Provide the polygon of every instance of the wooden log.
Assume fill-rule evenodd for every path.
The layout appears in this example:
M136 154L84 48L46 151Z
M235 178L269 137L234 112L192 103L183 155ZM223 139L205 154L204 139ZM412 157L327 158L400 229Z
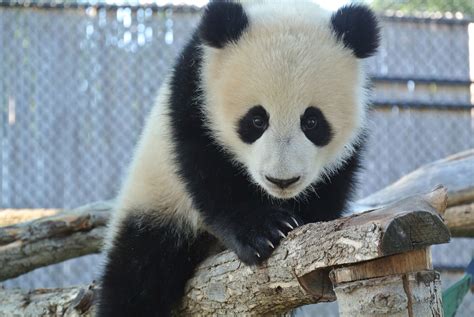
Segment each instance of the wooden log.
M75 317L79 316L84 317L90 317L94 316L94 300L97 295L97 287L93 284L86 286L50 289L38 289L31 291L17 290L0 290L0 315L5 316L50 317L54 316Z
M341 316L422 316L442 317L441 292L439 274L433 271L429 246L426 248L389 256L361 263L333 269L330 274L338 300Z
M420 271L428 269L432 269L431 256L429 248L425 248L398 254L397 254L370 261L355 264L345 267L334 269L330 274L332 282L336 284L378 277Z
M287 309L307 304L310 300L304 292L296 292L298 288L308 289L308 285L314 285L316 290L322 289L327 283L314 283L324 279L315 277L330 267L370 260L392 254L423 248L429 245L449 240L449 231L442 223L431 203L439 195L445 195L445 188L438 188L426 195L406 199L381 209L325 223L309 224L292 232L262 268L240 270L240 261L232 254L225 253L225 259L213 258L198 269L196 275L190 282L181 313L190 314L200 311L206 315L249 314L275 314L283 312ZM225 264L224 275L212 265L216 262ZM322 294L317 294L312 296L315 303L319 298L326 300L332 299ZM242 286L242 280L253 282Z
M400 274L342 283L334 285L334 289L338 299L339 311L341 317L356 317L360 316L367 317L416 317L420 316L427 317L442 317L440 274L431 270L422 271Z
M0 215L0 222L9 223L8 227L0 227L0 265L7 264L1 260L18 259L16 267L10 269L10 273L6 274L0 268L0 280L17 276L41 266L57 263L67 259L93 253L98 253L102 244L103 229L112 209L112 202L102 202L82 207L71 211L61 211L54 216L22 223L11 223L28 217L23 211L24 217L15 216L15 210L1 210ZM474 236L474 214L471 207L474 201L473 186L474 178L469 178L473 172L469 165L473 163L473 150L457 154L444 160L438 161L420 169L385 189L358 202L355 206L359 211L363 208L368 209L383 205L406 194L411 194L424 188L431 184L445 181L451 186L449 191L452 204L462 201L470 201L456 209L450 209L445 215L448 225L453 227L452 235L457 237L468 236ZM443 209L446 203L446 196L435 194L435 197L430 199L430 203L438 210ZM86 220L87 226L73 225L82 223L83 219L97 219L103 219L99 221ZM42 237L34 238L30 232L43 232ZM73 213L77 218L75 222L65 219ZM90 234L89 231L97 228L103 228ZM33 219L37 216L37 212L33 212ZM53 228L63 228L62 232ZM64 243L66 247L61 247L59 243Z
M39 267L60 262L72 258L87 254L100 252L106 224L112 207L112 202L104 202L82 207L78 209L60 212L56 215L27 222L0 228L0 281L20 275ZM416 198L401 201L391 206L392 210L384 213L385 208L378 211L378 225L383 225L380 221L392 221L390 230L394 230L395 237L391 239L391 233L385 235L386 251L393 247L392 253L398 252L397 247L403 250L411 246L397 246L398 241L396 236L400 230L397 226L404 230L405 223L415 222L424 217L432 218L432 215L421 212L413 215L406 215L412 211L420 210L441 211L444 206L438 202L446 199L445 189L437 188L422 199ZM350 217L346 225L354 222L353 226L358 226L359 219L366 219L362 217ZM429 244L430 240L426 236L430 232L415 232L414 239L420 234L426 238L425 242ZM396 219L390 219L396 212L400 213ZM435 210L431 205L438 206L439 210Z
M456 206L448 208L443 214L443 218L445 219L446 223L449 228L452 235L462 237L474 237L474 203L470 203Z
M438 161L425 165L403 177L394 183L383 189L357 202L358 208L361 209L376 208L420 192L425 192L438 184L442 184L448 188L448 206L452 206L474 202L474 149L459 153Z
M336 300L331 288L328 273L332 267L376 259L387 255L419 249L430 245L449 241L449 232L433 205L435 200L439 200L439 195L445 195L444 188L438 188L434 192L423 195L411 197L380 209L339 219L329 222L308 224L292 231L276 250L269 260L259 267L248 267L242 264L232 252L226 251L208 259L198 267L194 277L188 283L184 300L179 313L186 315L245 315L280 314L305 304ZM0 295L0 301L9 295L9 291L2 291ZM53 304L53 300L48 301Z
M105 231L105 226L109 217L110 203L97 203L73 210L61 212L53 216L42 218L27 222L0 228L0 281L18 276L39 267L60 262L83 255L100 252Z

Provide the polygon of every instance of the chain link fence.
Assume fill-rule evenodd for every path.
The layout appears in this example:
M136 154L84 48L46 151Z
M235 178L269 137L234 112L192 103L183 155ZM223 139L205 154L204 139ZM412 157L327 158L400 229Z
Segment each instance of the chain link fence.
M113 198L120 184L121 176L130 159L145 117L152 104L157 90L198 18L196 10L108 8L45 8L3 7L0 12L1 104L2 145L0 158L1 174L0 206L16 208L59 207L75 207L92 201Z
M190 35L199 18L200 10L194 7L153 6L119 6L82 2L25 2L1 1L0 9L0 208L71 208L95 201L113 199L119 188L124 171L130 160L144 120L153 103L156 92L180 50ZM374 106L370 116L371 131L357 197L362 197L380 189L421 165L457 152L474 147L474 118L472 84L474 67L474 31L472 21L458 14L414 17L393 13L379 16L383 27L381 47L378 54L366 62L373 80ZM83 283L96 278L100 256L90 256L45 268L4 283L8 286L37 287L51 287ZM474 252L471 240L461 240L434 253L434 258L445 266L463 267Z

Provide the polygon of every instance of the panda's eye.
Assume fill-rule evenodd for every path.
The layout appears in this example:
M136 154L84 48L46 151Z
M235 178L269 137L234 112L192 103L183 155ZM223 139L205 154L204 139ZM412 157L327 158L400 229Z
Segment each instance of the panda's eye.
M331 126L327 119L323 113L320 109L316 107L310 106L305 111L300 120L301 129L305 135L311 142L317 146L324 146L328 144L331 140L333 136L333 131Z
M269 125L269 115L266 111L261 105L257 105L250 108L244 116L240 118L237 124L237 132L241 140L247 144L251 144L261 137L268 127Z
M305 119L304 118L302 126L303 130L310 130L314 129L317 125L317 118L315 117L310 117Z
M257 128L259 129L263 129L266 128L266 121L263 117L259 116L254 116L252 120L253 125Z

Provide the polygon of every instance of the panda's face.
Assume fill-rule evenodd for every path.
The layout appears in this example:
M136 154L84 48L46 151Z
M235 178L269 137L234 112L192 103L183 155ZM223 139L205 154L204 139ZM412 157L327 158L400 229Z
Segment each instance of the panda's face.
M306 189L311 189L310 185L319 179L324 169L328 164L327 151L323 148L330 143L334 136L333 129L320 109L311 105L305 108L293 106L298 111L284 112L287 114L281 117L279 109L272 116L271 105L268 111L261 104L250 108L236 123L238 137L245 145L241 146L241 152L238 158L246 167L252 179L268 193L277 198L290 198L298 195Z
M205 114L211 131L217 142L243 166L253 182L257 184L273 197L285 199L299 196L312 189L312 185L337 168L351 152L364 124L366 111L365 76L358 60L351 51L338 41L326 18L313 14L301 14L300 20L295 20L295 13L277 11L262 18L258 7L247 11L250 23L239 39L219 48L203 46L202 86L206 101Z

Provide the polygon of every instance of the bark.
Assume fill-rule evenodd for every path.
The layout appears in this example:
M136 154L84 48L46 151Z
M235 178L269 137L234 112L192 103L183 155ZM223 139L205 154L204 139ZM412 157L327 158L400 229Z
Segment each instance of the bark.
M341 316L427 316L438 317L442 316L441 298L439 278L439 274L433 271L429 247L423 249L397 254L373 260L333 269L330 274L338 300Z
M425 165L403 177L394 183L383 189L357 202L360 208L374 208L390 203L417 193L424 192L437 185L440 184L448 188L448 207L474 202L474 148L467 151L459 153L438 161Z
M93 204L76 209L63 211L52 216L0 228L0 281L18 276L39 267L61 262L68 259L92 253L99 253L102 245L102 240L105 233L105 226L109 217L110 208L111 204L106 202Z
M241 315L282 314L296 307L311 303L336 300L329 277L329 271L336 266L352 264L375 259L392 254L405 252L426 247L430 245L449 241L449 232L438 213L434 206L442 209L437 202L444 199L446 192L444 188L437 188L434 192L405 199L379 209L324 223L308 224L292 231L265 264L259 267L248 267L242 264L232 252L226 251L206 260L197 270L195 277L189 281L182 307L177 311L184 315ZM82 300L77 299L80 289L68 289L66 296L63 290L44 291L49 294L42 304L54 310L60 306L65 315L78 314L71 303ZM12 296L11 291L1 291L0 303ZM84 314L90 313L92 306L80 312ZM1 307L0 315L8 308ZM17 305L18 300L14 300L11 305ZM87 218L86 224L91 223L91 218ZM35 305L30 299L31 305Z
M51 316L62 316L77 317L75 316L87 317L94 316L94 309L93 302L98 288L92 283L91 285L65 288L51 289L38 289L31 291L17 290L0 290L0 316L21 316L28 317Z
M444 212L443 216L453 236L470 237L474 237L474 203L455 206L449 208Z
M334 289L337 295L340 315L342 317L356 317L360 316L369 317L414 317L419 316L442 317L441 294L440 278L439 273L429 270L423 271L394 275L350 282L335 285Z

